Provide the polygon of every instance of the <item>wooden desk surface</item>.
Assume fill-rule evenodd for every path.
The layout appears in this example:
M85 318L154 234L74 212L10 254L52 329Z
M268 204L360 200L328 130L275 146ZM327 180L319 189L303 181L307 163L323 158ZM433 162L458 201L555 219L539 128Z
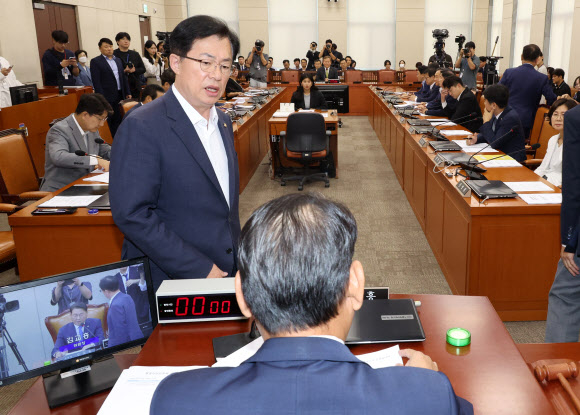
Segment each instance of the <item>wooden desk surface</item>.
M324 113L328 115L324 118L325 123L338 123L340 117L336 114L336 110L315 110L316 113ZM288 119L288 117L276 117L272 116L268 121L269 123L274 124L286 124ZM296 111L297 114L300 111Z

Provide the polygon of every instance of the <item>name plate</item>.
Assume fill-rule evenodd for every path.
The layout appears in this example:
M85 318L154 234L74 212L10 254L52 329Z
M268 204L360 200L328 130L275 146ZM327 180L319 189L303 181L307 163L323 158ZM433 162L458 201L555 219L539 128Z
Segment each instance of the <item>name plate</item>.
M402 123L400 124L405 124L407 122L405 118L403 117L401 117L399 121Z
M441 156L438 154L434 159L435 164L439 167L443 167L445 164L445 159Z
M427 147L429 145L429 141L424 137L426 136L422 136L420 140L419 141L419 145L423 148Z
M455 187L458 191L463 197L471 197L471 188L467 185L465 180L460 180Z
M236 122L238 125L242 125L244 122L242 118L238 118L236 121Z
M260 104L256 104L257 108L260 109L262 108L262 105Z
M248 115L251 116L253 116L253 112L252 111L248 111Z

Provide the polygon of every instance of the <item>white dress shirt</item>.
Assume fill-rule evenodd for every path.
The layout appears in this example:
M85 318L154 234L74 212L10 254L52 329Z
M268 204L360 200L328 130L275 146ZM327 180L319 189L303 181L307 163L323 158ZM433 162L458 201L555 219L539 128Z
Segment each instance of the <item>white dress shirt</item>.
M216 108L213 105L210 111L210 117L209 121L199 114L195 109L179 92L174 84L172 87L173 92L195 129L210 161L224 196L229 206L230 205L229 192L229 174L227 154L225 148L218 126L219 121Z
M118 90L121 90L121 84L119 72L118 67L115 60L115 56L114 55L109 59L106 55L102 55L106 60L108 64L113 72L116 79Z
M561 134L557 134L550 138L545 156L540 166L535 171L535 173L542 177L546 175L546 180L556 186L562 186L562 168L563 144L558 146L558 140Z

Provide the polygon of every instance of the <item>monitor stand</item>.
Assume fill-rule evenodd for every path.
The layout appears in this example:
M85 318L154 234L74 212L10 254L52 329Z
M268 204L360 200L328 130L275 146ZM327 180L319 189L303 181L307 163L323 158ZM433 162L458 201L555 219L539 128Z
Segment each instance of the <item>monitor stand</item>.
M62 372L55 375L44 376L44 385L48 403L50 408L54 408L65 404L100 392L104 390L112 388L120 375L121 370L112 356L104 360L96 362L91 365L91 370L73 375L65 378L60 377Z

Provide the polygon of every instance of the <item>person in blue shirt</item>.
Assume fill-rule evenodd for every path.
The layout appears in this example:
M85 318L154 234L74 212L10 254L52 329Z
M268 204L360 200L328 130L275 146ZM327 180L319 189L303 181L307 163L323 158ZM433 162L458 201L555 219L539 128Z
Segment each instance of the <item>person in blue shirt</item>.
M44 85L49 86L59 86L60 83L64 86L74 86L76 82L75 77L79 75L79 70L75 55L73 52L65 48L69 41L67 33L61 30L56 30L51 33L52 39L53 47L45 51L43 55L42 60L44 79Z

